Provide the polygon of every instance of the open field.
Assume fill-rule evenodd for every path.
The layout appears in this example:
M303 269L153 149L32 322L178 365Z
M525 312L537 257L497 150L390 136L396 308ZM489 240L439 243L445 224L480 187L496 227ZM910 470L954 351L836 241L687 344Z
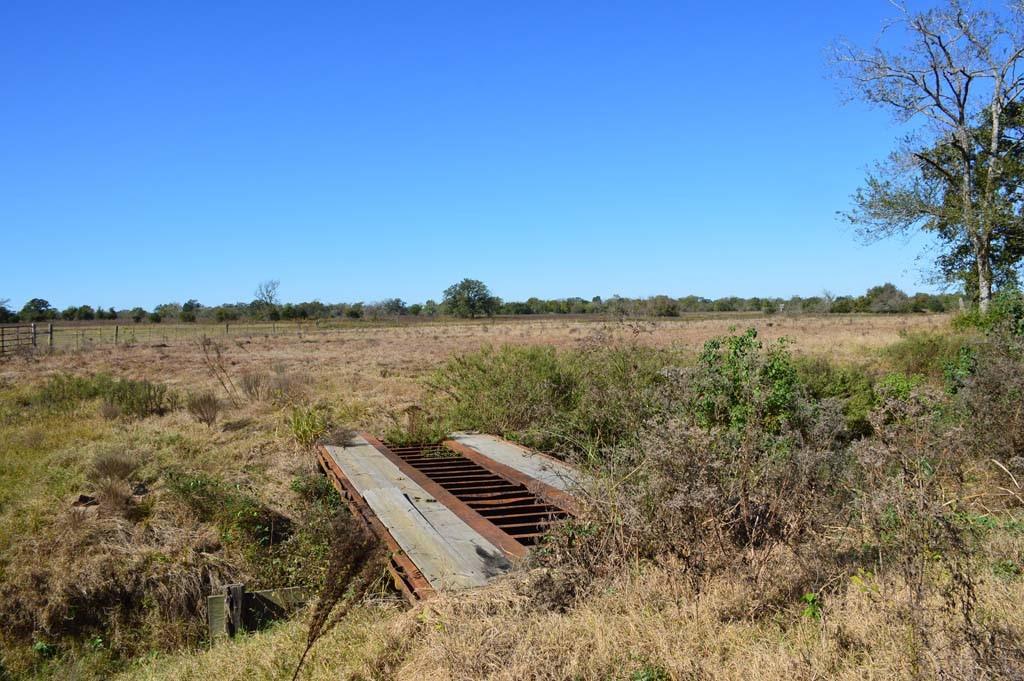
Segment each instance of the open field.
M318 392L323 395L341 396L382 409L400 409L416 402L423 387L418 379L454 354L472 351L486 345L545 345L561 348L581 347L599 337L612 336L654 347L676 347L696 352L706 340L738 328L754 327L764 339L790 338L797 353L824 355L840 360L869 360L875 351L912 332L947 328L949 315L888 315L758 316L725 314L696 316L691 319L624 322L598 320L526 319L424 322L399 325L345 324L325 330L281 323L279 336L265 323L243 338L209 336L223 346L225 357L234 370L277 367L302 372L319 381ZM196 342L213 327L190 325L154 325L158 332L165 330L167 335L118 348L107 342L93 344L87 352L62 352L55 355L15 360L0 366L0 380L31 381L55 371L109 371L135 378L157 377L181 388L215 387L215 382L203 365ZM113 338L110 325L98 327ZM357 425L374 426L373 421Z
M287 586L324 579L334 501L318 491L312 453L298 440L298 420L323 413L322 434L337 426L381 433L409 425L410 408L429 403L428 377L449 360L487 346L542 346L582 352L601 347L655 348L692 362L708 339L753 326L763 341L787 338L796 357L825 358L839 366L861 366L879 376L899 369L882 350L906 338L948 336L949 317L932 315L781 316L622 322L544 319L344 328L292 335L217 339L219 355L195 342L96 346L87 351L12 358L0 365L0 600L8 599L7 613L35 613L34 619L0 629L0 672L27 678L103 678L116 671L126 679L289 678L305 641L305 615L231 643L202 643L202 612L189 605L213 585L236 579L258 587ZM777 596L787 603L764 614L751 604L775 590L757 587L742 569L702 583L675 557L621 564L567 606L553 607L563 566L538 564L479 592L448 596L410 611L388 594L381 575L351 611L315 648L301 678L450 679L889 678L926 677L928 645L958 656L950 630L907 627L908 602L937 613L947 606L936 593L913 601L903 573L878 577L863 571L840 588L831 583L824 618L801 616L800 594ZM179 395L213 390L223 404L213 427L201 424L179 405L139 419L109 413L96 399L74 399L59 407L38 403L37 392L51 376L98 374L158 382ZM1017 534L987 536L986 550L1008 562L984 568L973 592L981 618L1016 632L1024 627L1017 604L1024 590L1015 570L1022 556ZM95 471L121 455L148 489L130 513L105 506L106 478ZM148 604L141 610L77 628L68 626L93 599L102 604L111 581ZM764 567L776 584L811 579L818 563L782 545ZM291 529L268 544L237 518L247 514L285 520ZM253 396L243 387L244 377L256 372L275 382L276 397ZM98 514L85 518L70 505L82 493L101 498ZM46 584L47 592L33 600L30 584ZM922 632L932 637L928 643L907 639ZM225 518L216 507L242 509Z

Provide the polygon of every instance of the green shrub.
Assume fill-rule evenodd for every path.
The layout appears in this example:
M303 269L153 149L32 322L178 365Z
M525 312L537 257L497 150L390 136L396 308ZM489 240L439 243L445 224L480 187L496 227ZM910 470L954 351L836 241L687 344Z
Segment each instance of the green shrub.
M772 433L780 432L795 415L800 388L796 366L787 350L784 339L765 348L757 338L757 331L752 328L741 334L712 339L706 342L687 390L688 395L687 406L698 424L706 428L721 426L741 430L754 423Z
M657 411L660 399L653 387L664 381L663 369L670 364L673 356L669 353L640 347L602 347L584 350L560 351L550 347L524 347L504 346L498 349L488 348L453 359L432 375L429 384L435 409L451 430L477 430L514 437L528 444L548 451L593 453L634 436L645 421Z
M882 353L895 370L908 375L921 375L938 382L945 378L947 367L951 364L956 363L967 340L962 336L945 333L927 332L915 332L903 336L901 340L885 348Z
M988 311L983 313L977 308L960 315L954 319L954 327L961 329L977 329L987 333L999 330L1012 335L1024 336L1024 292L1016 288L1000 290L992 299Z
M955 394L966 385L967 380L976 372L978 357L977 349L971 346L964 345L959 348L955 358L945 363L943 372L946 391L950 394Z
M799 379L807 391L809 397L815 400L837 399L841 402L848 437L859 437L871 434L871 428L868 416L875 403L874 378L865 367L847 365L843 366L835 364L823 357L795 359Z
M924 382L924 377L919 375L908 375L900 373L891 373L884 376L878 383L876 387L877 396L880 401L891 399L903 401L910 399L912 392Z

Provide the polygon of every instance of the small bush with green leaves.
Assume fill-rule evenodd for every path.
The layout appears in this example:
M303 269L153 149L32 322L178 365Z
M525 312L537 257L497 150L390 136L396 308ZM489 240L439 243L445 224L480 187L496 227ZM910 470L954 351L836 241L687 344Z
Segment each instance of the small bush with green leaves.
M919 375L908 375L901 373L890 373L880 379L876 387L876 391L879 401L891 400L908 401L914 391L924 383L924 377Z
M686 389L687 397L685 406L693 415L698 424L706 428L723 426L731 429L740 430L752 425L764 428L768 433L779 433L797 415L800 392L797 369L787 350L785 339L765 348L757 338L757 331L752 328L742 334L712 339L706 343L699 357L697 369L691 373Z

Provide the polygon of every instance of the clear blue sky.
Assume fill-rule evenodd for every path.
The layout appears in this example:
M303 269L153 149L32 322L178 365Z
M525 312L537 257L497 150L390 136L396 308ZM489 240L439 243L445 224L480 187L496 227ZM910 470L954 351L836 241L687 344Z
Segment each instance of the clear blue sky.
M886 155L898 133L885 113L843 103L825 64L825 48L839 34L870 42L891 10L889 2L462 2L62 2L6 0L0 6L0 295L16 306L37 295L56 305L85 304L122 307L196 298L206 304L250 299L259 280L279 278L283 300L370 301L396 295L410 302L439 297L445 286L465 276L483 279L502 298L629 295L774 295L858 292L888 279L909 290L924 290L919 240L863 246L837 217L871 162Z

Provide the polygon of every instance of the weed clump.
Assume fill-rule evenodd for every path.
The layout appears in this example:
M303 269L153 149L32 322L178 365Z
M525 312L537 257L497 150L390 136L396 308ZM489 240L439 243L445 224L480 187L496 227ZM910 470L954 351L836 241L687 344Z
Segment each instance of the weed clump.
M48 378L39 391L35 401L38 404L55 408L66 407L81 402L109 395L112 390L115 380L107 374L99 374L91 376L81 376L69 374L57 374Z
M239 384L243 393L251 402L266 402L286 404L301 398L305 392L308 381L306 377L287 372L283 366L275 366L271 372L256 370L246 370L239 376Z
M116 406L124 414L129 417L142 418L153 415L161 415L171 410L175 399L169 394L166 386L146 380L137 380L123 379L114 382L110 389L104 396L105 402Z
M322 437L328 433L331 427L330 417L326 409L320 406L301 407L296 406L291 409L286 419L286 423L296 441L303 447L310 448Z
M170 393L165 385L145 380L115 379L107 374L99 374L91 376L79 376L68 374L58 374L49 378L39 390L33 401L40 406L53 409L68 409L82 402L102 398L104 415L111 418L123 415L138 418L154 415L162 415L176 406L176 397Z
M186 399L186 407L188 411L198 422L202 423L211 428L215 425L221 409L221 402L213 393L208 392L193 393L188 395Z

